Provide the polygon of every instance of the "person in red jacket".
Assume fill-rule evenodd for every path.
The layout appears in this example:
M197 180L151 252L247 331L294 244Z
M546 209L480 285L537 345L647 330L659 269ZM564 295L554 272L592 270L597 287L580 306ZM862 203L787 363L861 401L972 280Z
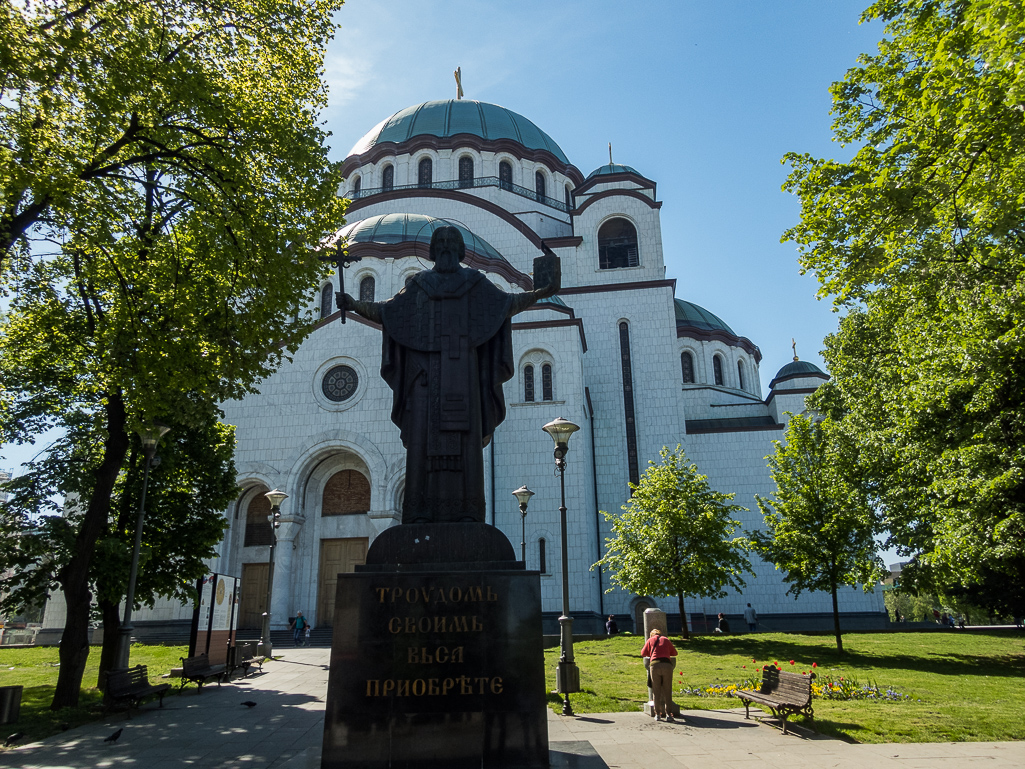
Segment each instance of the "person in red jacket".
M677 651L670 640L662 635L660 630L653 629L642 650L642 657L650 659L649 670L654 698L654 707L656 714L656 720L661 721L674 722L673 713L667 708L671 700L672 675L674 667L674 662L672 658L677 656Z

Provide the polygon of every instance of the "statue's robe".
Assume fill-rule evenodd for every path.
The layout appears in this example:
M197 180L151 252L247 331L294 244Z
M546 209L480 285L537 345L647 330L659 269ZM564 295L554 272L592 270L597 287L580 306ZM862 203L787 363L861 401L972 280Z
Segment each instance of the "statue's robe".
M477 272L462 267L453 274L428 270L415 275L398 295L380 305L383 330L382 376L393 391L392 421L399 427L407 458L402 523L426 522L485 521L486 505L484 482L483 449L490 441L495 428L505 419L505 405L502 385L514 375L510 313L512 298Z

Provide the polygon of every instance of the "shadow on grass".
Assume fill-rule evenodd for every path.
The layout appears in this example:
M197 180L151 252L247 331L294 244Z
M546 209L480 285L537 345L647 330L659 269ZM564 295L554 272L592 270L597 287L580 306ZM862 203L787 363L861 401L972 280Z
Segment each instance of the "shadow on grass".
M761 663L778 662L783 669L787 669L789 660L797 659L796 669L805 669L814 661L820 669L843 665L855 669L863 669L913 671L948 676L968 676L1021 677L1025 671L1025 656L994 656L965 654L954 652L924 652L918 655L891 653L886 654L848 650L840 655L834 647L811 646L798 640L789 641L746 635L728 638L698 637L691 639L689 648L713 658L746 654Z

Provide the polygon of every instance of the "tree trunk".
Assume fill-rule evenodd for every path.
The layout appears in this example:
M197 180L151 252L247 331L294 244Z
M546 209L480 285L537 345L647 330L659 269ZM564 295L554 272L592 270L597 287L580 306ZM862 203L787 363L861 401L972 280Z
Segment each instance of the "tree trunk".
M114 667L116 661L120 622L119 606L109 601L101 599L99 603L103 620L103 638L98 675L97 685L101 692L105 690L106 672Z
M95 482L86 512L79 527L71 557L60 573L58 579L66 601L66 621L59 649L60 667L51 710L77 706L89 648L88 628L91 597L89 576L91 560L96 542L106 526L109 514L111 495L128 450L129 436L125 431L126 417L124 404L120 390L108 397L106 404L106 420L107 436L104 446L103 461L94 472Z
M831 591L832 599L834 630L838 653L843 655L843 647L838 608L837 585L834 580Z
M689 640L687 621L684 603L684 595L680 592L678 595L678 604L682 623L681 636L682 640Z

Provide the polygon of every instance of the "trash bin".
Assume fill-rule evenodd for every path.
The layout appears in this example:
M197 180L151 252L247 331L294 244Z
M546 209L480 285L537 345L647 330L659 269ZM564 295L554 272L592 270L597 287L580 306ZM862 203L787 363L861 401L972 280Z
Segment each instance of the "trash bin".
M0 687L0 724L12 724L18 721L20 714L20 705L24 686L18 685L16 686L6 686Z

